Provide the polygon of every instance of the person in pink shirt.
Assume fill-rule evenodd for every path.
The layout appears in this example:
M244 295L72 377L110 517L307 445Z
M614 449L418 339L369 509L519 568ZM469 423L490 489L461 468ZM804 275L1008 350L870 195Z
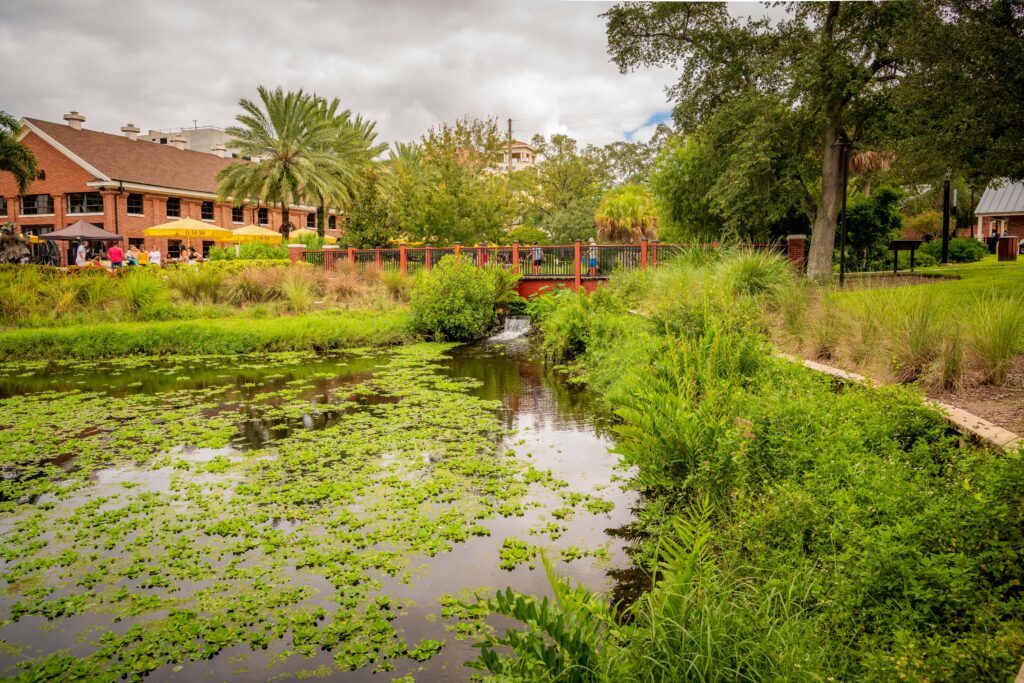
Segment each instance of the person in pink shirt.
M111 269L118 269L122 267L123 257L122 249L115 243L106 251L111 264Z

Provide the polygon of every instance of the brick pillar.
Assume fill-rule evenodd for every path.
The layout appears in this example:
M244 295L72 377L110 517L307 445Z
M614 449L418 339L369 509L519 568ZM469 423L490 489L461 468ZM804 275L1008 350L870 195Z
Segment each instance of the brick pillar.
M803 274L805 269L807 235L789 235L787 238L787 260L798 273Z
M355 255L354 248L350 244L347 249L348 255L348 261L350 265L355 265Z
M577 292L581 285L582 270L581 257L581 245L580 240L576 239L574 243L574 288Z
M641 243L640 264L642 270L646 271L648 263L648 242L646 238L642 238Z
M299 262L304 261L305 257L306 249L305 245L301 244L288 244L288 250L289 258L292 264Z
M454 253L457 257L461 252L461 242L455 242L454 245Z
M513 272L518 273L520 272L519 241L517 240L512 243L512 257L511 259Z
M375 256L376 266L378 270L382 270L382 258L381 247L378 246L374 248Z
M402 276L407 276L407 255L406 246L404 243L400 245L399 249L400 255L400 272Z
M429 272L432 267L432 250L430 245L426 243L425 248L425 270Z
M476 247L476 263L478 268L482 268L484 265L484 251L479 242Z

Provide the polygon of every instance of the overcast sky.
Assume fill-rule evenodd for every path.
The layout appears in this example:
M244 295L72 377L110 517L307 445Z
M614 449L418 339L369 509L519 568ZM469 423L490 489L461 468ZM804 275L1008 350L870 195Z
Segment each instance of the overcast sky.
M436 123L465 115L512 118L515 137L528 140L534 133L566 132L586 142L602 143L619 139L646 138L655 122L669 116L664 89L674 79L671 70L645 70L622 76L607 57L604 22L599 15L612 3L533 0L149 0L91 2L87 0L0 0L0 62L5 65L0 108L20 117L25 115L57 121L73 107L87 117L85 127L114 133L129 120L145 130L200 125L230 126L241 97L255 98L257 84L305 89L340 99L343 105L377 122L381 141L412 140Z

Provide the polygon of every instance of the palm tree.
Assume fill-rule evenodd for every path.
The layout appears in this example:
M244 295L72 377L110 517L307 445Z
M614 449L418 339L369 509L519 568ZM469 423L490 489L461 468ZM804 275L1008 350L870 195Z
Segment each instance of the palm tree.
M34 153L17 139L21 129L20 125L16 119L4 111L0 111L0 171L11 173L15 177L20 195L26 194L30 184L38 175L37 161Z
M657 212L654 200L650 192L639 185L624 185L608 191L602 199L595 213L598 237L603 240L624 243L635 242L641 239L656 239L658 224Z
M849 172L853 175L862 179L864 196L868 197L871 193L872 180L876 174L890 170L895 160L895 155L890 152L877 152L873 150L861 150L853 153L850 158Z
M335 158L335 167L332 172L333 178L329 192L324 193L315 187L307 200L316 202L318 209L318 233L323 236L329 206L338 209L350 206L356 193L365 180L366 174L374 159L386 149L388 145L376 143L375 122L366 120L346 109L339 112L340 104L336 98L330 101L319 99L320 117L333 124L335 133L326 151Z
M239 125L227 128L226 132L232 141L229 146L242 156L252 158L254 162L231 164L218 174L218 198L240 205L247 199L255 199L266 204L279 204L282 211L282 232L286 239L291 229L289 206L313 195L332 197L341 178L346 176L346 170L330 149L336 134L334 123L321 117L320 99L300 91L286 93L279 87L272 91L260 86L258 90L262 106L247 99L239 101L244 112L235 118Z

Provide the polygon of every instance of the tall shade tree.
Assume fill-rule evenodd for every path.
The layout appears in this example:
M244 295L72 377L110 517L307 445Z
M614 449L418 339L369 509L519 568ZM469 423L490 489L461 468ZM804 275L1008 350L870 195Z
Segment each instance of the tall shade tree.
M657 239L658 219L657 210L652 194L645 188L638 185L623 185L608 191L602 199L595 214L598 237L603 241L626 243L634 242L644 239Z
M895 98L893 146L898 156L896 167L936 181L950 171L953 177L962 176L979 188L992 178L1024 179L1024 59L1024 5L1018 0L932 0L939 11L924 18L917 27L917 37L908 67ZM927 112L927 115L906 115L905 112Z
M813 225L808 274L818 280L831 276L837 218L843 192L840 137L871 144L887 114L893 90L899 87L921 17L934 14L934 6L919 2L812 2L788 4L789 18L779 21L731 18L723 3L621 3L605 13L609 51L622 72L642 66L680 66L680 80L668 91L677 103L674 113L677 123L687 132L699 127L726 107L749 113L751 109L736 104L744 99L775 103L748 125L760 131L756 137L740 135L746 149L739 158L752 161L744 167L732 168L729 185L737 189L752 181L736 177L759 174L760 139L770 146L784 137L792 149L806 152L817 164L812 178L797 158L788 176L801 188L804 210ZM771 134L776 121L786 130L785 134Z
M0 110L0 172L6 172L13 175L18 186L19 194L25 194L30 184L38 175L37 161L33 152L18 140L21 128L16 118Z
M287 237L292 227L289 214L290 205L299 203L311 196L334 197L340 192L338 188L348 177L349 171L331 149L338 133L335 121L324 116L321 100L300 90L286 93L279 87L273 90L259 86L260 104L243 98L239 103L244 112L235 118L239 125L228 127L226 132L231 140L229 146L244 157L252 157L254 161L231 164L218 174L218 198L240 205L247 200L257 200L262 203L280 205L282 213L282 233Z

